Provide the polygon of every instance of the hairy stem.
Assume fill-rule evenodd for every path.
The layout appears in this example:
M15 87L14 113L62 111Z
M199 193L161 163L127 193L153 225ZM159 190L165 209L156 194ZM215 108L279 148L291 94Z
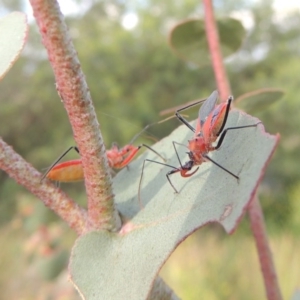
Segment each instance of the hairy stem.
M68 113L74 136L77 145L80 151L85 178L85 183L88 199L88 230L96 229L117 230L120 226L120 220L114 205L113 198L112 185L103 139L100 132L98 123L88 87L66 25L58 4L56 0L30 0L33 10L42 38L43 43L47 50L50 62L54 72L58 92Z
M265 282L266 292L267 290L268 299L273 299L277 300L282 299L280 292L274 267L267 239L267 235L265 229L263 215L259 202L256 195L254 195L248 210L252 229L256 243L261 265L262 270ZM230 93L229 82L223 62L217 27L214 16L212 2L211 0L204 0L205 15L206 33L216 80L221 99L225 101Z

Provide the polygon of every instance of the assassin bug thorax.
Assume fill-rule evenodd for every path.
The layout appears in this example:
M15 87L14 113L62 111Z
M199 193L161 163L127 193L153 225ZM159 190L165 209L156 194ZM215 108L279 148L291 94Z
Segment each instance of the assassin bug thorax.
M75 146L72 146L63 153L47 170L44 174L41 179L47 178L54 181L61 182L72 182L79 181L84 179L83 167L82 166L81 159L77 159L71 160L65 162L59 163L62 158L70 151L73 149L79 153L79 149ZM121 148L120 148L114 143L110 149L106 151L106 153L109 165L112 168L120 169L128 165L133 159L141 148L144 147L150 150L164 160L165 160L159 153L146 144L142 144L138 146L131 145L136 139L136 138L148 129L150 125L147 125L141 132L134 136L130 143Z
M167 173L166 176L170 184L176 193L179 193L172 183L169 176L178 172L183 177L190 177L198 171L199 167L190 173L193 167L201 165L204 161L210 161L229 174L238 180L239 180L239 176L238 176L222 166L208 156L209 152L216 150L220 148L228 131L253 127L255 127L262 122L259 122L254 124L241 126L224 128L227 121L233 97L229 96L226 102L216 105L218 97L218 92L214 91L208 98L186 106L177 110L175 114L178 119L192 131L194 132L194 138L188 141L188 146L189 152L187 152L190 160L183 164L181 162L175 144L180 144L173 141L173 146L180 165L180 167L175 167L171 165L147 159L145 160L143 165L139 188L139 195L140 191L145 162L148 161L163 165L173 169ZM180 112L198 104L203 103L199 110L197 123L195 129L180 113ZM216 145L213 144L217 141Z

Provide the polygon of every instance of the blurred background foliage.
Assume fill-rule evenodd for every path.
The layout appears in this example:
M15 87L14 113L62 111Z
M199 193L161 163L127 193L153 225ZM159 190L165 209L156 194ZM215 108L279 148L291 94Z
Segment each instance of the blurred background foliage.
M194 0L166 1L74 1L81 8L77 14L65 16L85 74L96 109L106 145L108 149L113 141L124 146L146 125L161 119L159 112L167 108L209 95L216 87L213 71L209 64L199 68L176 57L168 45L168 33L176 23L188 17L203 17L202 3ZM215 13L217 17L231 16L239 18L246 27L246 36L242 46L238 52L226 59L226 66L231 84L232 92L235 97L260 88L282 88L285 92L284 98L272 106L259 110L256 115L263 120L267 131L281 134L281 141L260 187L260 195L282 284L284 296L290 297L296 285L300 286L299 258L300 208L300 170L299 166L300 126L300 109L298 97L300 93L300 13L296 11L283 15L273 9L272 1L232 1L215 2ZM4 172L0 171L0 242L3 248L0 254L0 299L79 299L71 285L65 283L67 258L75 236L58 218L25 190L10 179ZM0 83L0 136L38 169L42 170L51 164L65 149L74 144L72 133L65 111L56 91L54 77L35 24L31 19L28 43L20 58ZM254 291L254 282L259 285L257 298L262 298L264 294L258 263L255 269L249 262L257 258L247 224L244 220L236 234L229 239L217 225L206 226L178 249L192 255L183 254L174 262L173 256L163 270L163 276L183 299L209 299L253 299L248 290ZM178 120L171 120L165 123L149 128L150 133L159 139L169 134L178 124ZM84 187L82 183L61 185L63 189L84 206L85 200ZM0 11L2 15L14 10L28 11L27 3L20 1L1 1ZM125 28L123 20L130 12L138 16L138 23L130 30ZM282 276L281 272L292 272L289 268L295 268L293 279ZM137 142L153 143L151 139L142 136ZM192 267L182 261L188 257L193 258ZM198 109L189 111L190 118L195 119ZM283 242L286 247L281 251L277 251ZM293 257L294 265L286 260ZM37 293L37 282L41 288ZM197 281L193 283L196 273Z

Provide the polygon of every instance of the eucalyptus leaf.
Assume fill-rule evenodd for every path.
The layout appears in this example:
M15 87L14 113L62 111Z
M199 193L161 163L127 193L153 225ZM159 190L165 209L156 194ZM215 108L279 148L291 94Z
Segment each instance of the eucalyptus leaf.
M203 163L196 174L189 178L183 178L177 173L170 178L179 191L176 195L164 175L171 169L158 164L147 162L144 171L141 193L141 205L137 197L142 165L145 157L159 161L151 151L146 152L129 166L129 170L125 169L117 175L114 181L114 189L118 209L127 220L119 233L99 232L92 232L78 238L73 249L69 267L72 280L84 299L128 299L135 300L146 299L154 280L163 264L181 241L200 227L211 222L219 222L229 234L234 230L246 209L252 196L255 192L278 141L278 136L273 136L264 132L263 124L254 127L228 132L220 149L211 153L211 157L217 162L240 177L239 182L217 166L209 162ZM185 126L180 126L171 135L157 143L153 148L167 158L167 163L175 166L179 166L172 144L172 140L186 145L188 139L192 139L193 133ZM225 127L241 126L258 123L257 119L237 111L232 111ZM185 146L179 148L180 157L187 159Z
M14 12L0 19L0 73L0 78L1 80L4 76L12 66L19 56L27 38L28 30L28 26L25 14L20 12Z
M181 58L190 62L197 64L199 67L210 63L210 53L208 47L204 21L200 19L193 19L191 20L186 20L176 25L169 34L169 43L172 50ZM230 18L226 18L222 19L216 20L219 32L219 36L222 53L224 57L228 56L236 52L241 47L245 34L245 30L242 25L238 20Z
M285 93L282 89L276 88L264 88L247 93L240 96L235 100L235 105L236 103L238 107L242 109L248 113L252 114L263 111L263 110L267 109L271 105L282 99Z

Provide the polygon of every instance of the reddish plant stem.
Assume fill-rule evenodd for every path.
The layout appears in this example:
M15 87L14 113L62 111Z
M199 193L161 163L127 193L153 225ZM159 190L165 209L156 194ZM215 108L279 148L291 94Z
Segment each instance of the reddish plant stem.
M61 191L49 182L46 184L41 184L40 180L42 175L38 172L8 145L0 138L0 168L3 170L18 183L26 188L32 193L42 200L44 204L55 212L73 229L80 235L85 231L87 219L87 212Z
M255 239L257 250L259 257L261 268L264 279L267 297L270 300L281 300L282 298L273 261L271 252L268 241L266 230L264 223L264 219L262 210L257 196L256 195L250 204L248 211L251 223L251 228Z
M268 299L278 300L282 299L273 263L271 254L268 243L264 222L263 214L258 200L256 195L254 195L248 211L250 218L251 226L256 243L257 248L264 279ZM205 19L206 29L206 34L210 51L215 75L218 88L222 101L225 101L230 93L229 81L228 80L223 62L219 40L218 31L213 12L212 0L204 0Z
M114 205L111 179L105 149L99 127L87 84L78 59L67 28L56 0L30 0L36 20L42 36L42 40L47 50L50 62L54 72L57 89L67 111L72 127L76 143L80 150L85 179L85 183L88 199L88 223L89 230L96 229L117 230L120 226L120 220Z
M229 95L231 94L230 89L229 82L226 75L226 71L224 65L219 40L218 29L214 17L212 1L210 0L204 0L204 10L206 35L209 49L210 51L214 72L218 90L220 95L221 101L226 101Z

